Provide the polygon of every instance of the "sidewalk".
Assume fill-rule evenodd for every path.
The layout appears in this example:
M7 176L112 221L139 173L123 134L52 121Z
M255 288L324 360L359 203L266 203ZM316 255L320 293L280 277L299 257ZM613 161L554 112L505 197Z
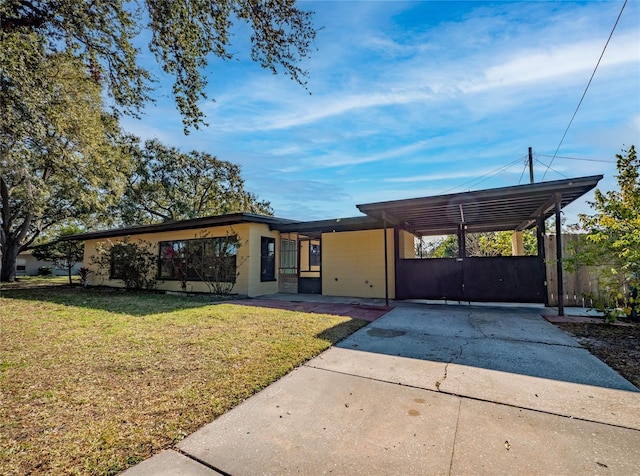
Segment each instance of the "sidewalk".
M399 304L393 310L179 443L175 450L168 450L128 470L125 475L225 474L242 475L267 474L640 474L640 394L633 386L577 344L573 339L541 318L538 310Z

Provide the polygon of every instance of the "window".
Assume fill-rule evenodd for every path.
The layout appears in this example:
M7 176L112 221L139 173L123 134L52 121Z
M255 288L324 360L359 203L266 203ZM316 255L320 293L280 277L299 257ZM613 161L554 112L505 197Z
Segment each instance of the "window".
M164 279L192 279L222 282L235 282L237 276L236 267L237 250L238 248L236 236L221 237L160 242L160 255L159 278Z
M320 244L310 244L309 251L309 266L320 266L321 264L321 251Z
M281 239L280 264L280 274L296 274L296 240L286 239Z
M275 238L263 237L261 239L261 282L270 281L275 281Z
M111 259L110 266L110 279L124 279L126 272L124 268L126 262L129 255L129 248L123 244L117 245L112 246L110 253L111 253L110 258Z

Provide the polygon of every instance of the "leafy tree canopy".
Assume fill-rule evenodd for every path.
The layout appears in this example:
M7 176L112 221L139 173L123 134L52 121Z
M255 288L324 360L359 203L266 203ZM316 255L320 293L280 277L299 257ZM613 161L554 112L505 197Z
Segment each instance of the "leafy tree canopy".
M49 242L38 245L33 248L32 254L36 259L53 262L57 267L66 269L68 273L69 284L72 285L72 270L75 265L83 261L84 247L83 242L71 240L67 241L60 240L65 236L81 233L83 230L76 225L66 225L58 228L56 238Z
M212 56L228 60L234 57L231 40L234 22L247 23L251 30L251 58L274 73L281 70L303 86L308 73L299 66L299 61L309 55L316 34L311 23L311 13L297 8L295 0L97 0L89 1L67 0L4 0L0 5L0 43L3 47L8 38L16 35L39 38L46 54L67 51L90 68L94 78L104 83L118 110L135 114L149 100L152 87L151 74L141 65L139 49L135 45L137 37L144 28L151 32L149 47L164 71L174 77L173 91L186 131L203 123L203 114L198 104L206 95L204 89L208 81L202 72ZM26 72L36 86L40 73L37 69L26 68ZM30 49L25 51L27 64L37 60L39 54Z
M48 229L69 219L79 219L105 211L118 193L128 166L128 161L119 144L119 129L115 118L103 112L102 88L78 58L66 52L46 54L41 39L36 35L8 35L4 33L0 58L0 180L0 244L2 248L2 280L13 280L15 276L15 261L17 254ZM32 70L40 71L38 81L34 80Z
M466 235L466 255L470 257L512 256L512 238L513 232L507 231L494 232L472 233ZM424 248L418 250L418 255L422 257L431 258L454 258L458 256L458 245L457 236L450 235L427 244ZM537 255L537 240L535 234L532 230L523 232L524 254L528 256Z
M123 225L147 224L166 221L172 221L239 212L273 215L269 202L259 201L255 195L245 190L240 167L229 162L220 160L210 154L194 151L184 153L173 147L168 147L155 140L145 142L144 148L132 143L134 169L128 180L127 187L116 213L120 215Z
M605 264L614 265L628 276L634 275L640 278L640 162L633 144L628 150L623 150L621 154L616 154L618 175L616 175L619 190L602 193L598 188L595 192L595 201L589 203L596 213L592 215L580 215L580 227L587 232L585 239L586 243L581 252L573 259L583 264Z

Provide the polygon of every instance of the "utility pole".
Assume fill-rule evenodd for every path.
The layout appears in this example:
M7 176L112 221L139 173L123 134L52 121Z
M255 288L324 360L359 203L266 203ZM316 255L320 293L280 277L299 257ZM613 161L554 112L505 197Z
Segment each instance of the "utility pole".
M528 157L529 169L530 183L533 184L534 182L533 162L532 151L532 147L528 147Z

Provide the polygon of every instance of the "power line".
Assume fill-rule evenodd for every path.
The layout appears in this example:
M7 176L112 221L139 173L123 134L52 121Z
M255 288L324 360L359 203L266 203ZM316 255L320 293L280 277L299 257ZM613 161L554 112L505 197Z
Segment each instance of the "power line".
M593 79L610 41L616 28L620 18L627 3L627 0L624 0L624 2L613 27L595 67L586 87L569 123L566 128L552 159L544 173L542 179L543 180L547 173L557 154L580 107Z
M593 159L581 158L562 156L556 156L554 157L558 159L562 159L580 161L594 162L605 163L616 163L616 161L599 159ZM544 157L553 157L555 156L550 155L540 154L536 154L537 156Z
M481 176L470 180L458 186L453 187L439 193L441 194L445 194L453 190L464 187L469 184L473 183L476 185L483 182L514 165L522 160L526 157L521 157L505 165L487 173ZM476 183L473 182L479 181Z
M544 163L537 159L534 160L547 168L548 171L549 169L555 172L565 178L569 178L569 177L555 169L551 168L551 163L547 164Z
M520 185L521 181L528 166L528 161L525 160L523 170L520 177L518 181L518 185Z

